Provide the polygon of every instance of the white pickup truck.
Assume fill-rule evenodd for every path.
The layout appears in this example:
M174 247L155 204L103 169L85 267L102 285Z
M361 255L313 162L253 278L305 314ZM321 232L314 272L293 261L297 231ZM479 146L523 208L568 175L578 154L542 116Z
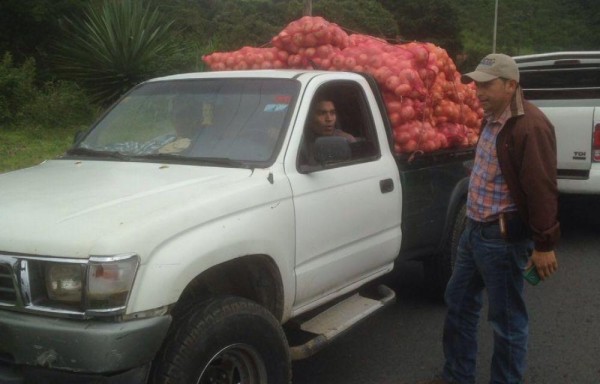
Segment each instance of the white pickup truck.
M520 68L521 82L526 98L541 108L554 125L557 138L558 176L558 188L561 193L572 194L600 194L600 51L593 52L557 52L513 57Z
M89 129L65 155L37 166L0 175L0 383L289 383L292 360L311 355L358 321L394 300L394 292L385 287L366 284L391 271L396 260L419 259L426 262L431 285L443 287L451 270L453 242L464 224L464 207L472 149L453 149L409 158L394 155L389 122L375 80L365 75L343 72L268 70L176 75L147 81L129 92ZM319 138L312 145L315 163L305 163L307 143L305 128L313 100L324 92L335 100L340 125L359 140L353 144L340 137ZM197 128L178 138L176 118Z

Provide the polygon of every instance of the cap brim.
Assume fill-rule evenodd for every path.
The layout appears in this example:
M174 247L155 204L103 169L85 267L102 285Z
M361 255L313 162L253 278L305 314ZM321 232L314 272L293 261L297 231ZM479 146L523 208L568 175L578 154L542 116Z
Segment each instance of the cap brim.
M495 79L499 77L500 76L493 75L483 72L478 71L475 71L468 73L461 76L461 81L464 85L473 81L482 82L487 82Z

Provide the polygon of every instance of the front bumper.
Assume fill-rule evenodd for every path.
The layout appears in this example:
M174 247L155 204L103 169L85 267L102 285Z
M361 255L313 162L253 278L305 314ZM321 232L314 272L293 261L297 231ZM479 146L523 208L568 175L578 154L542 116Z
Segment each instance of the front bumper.
M89 374L64 371L27 366L13 366L0 363L0 383L3 384L143 384L147 382L148 374L150 368L150 364L143 366L134 368L127 371L110 374Z
M0 382L19 383L18 379L25 378L34 373L50 377L56 374L78 376L93 375L101 377L115 376L129 372L135 376L141 374L137 371L142 368L146 371L163 342L171 322L169 315L122 322L94 321L85 321L49 318L7 311L0 311ZM75 382L66 380L53 380L47 382ZM102 383L107 381L91 381ZM27 380L22 382L35 382Z

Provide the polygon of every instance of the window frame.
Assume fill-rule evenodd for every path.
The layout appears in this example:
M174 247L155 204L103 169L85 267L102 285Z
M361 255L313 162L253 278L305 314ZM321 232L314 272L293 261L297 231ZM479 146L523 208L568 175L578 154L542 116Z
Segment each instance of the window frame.
M548 57L541 55L515 57L520 71L520 83L526 98L536 100L577 99L600 99L600 56L569 56L565 53L555 57Z

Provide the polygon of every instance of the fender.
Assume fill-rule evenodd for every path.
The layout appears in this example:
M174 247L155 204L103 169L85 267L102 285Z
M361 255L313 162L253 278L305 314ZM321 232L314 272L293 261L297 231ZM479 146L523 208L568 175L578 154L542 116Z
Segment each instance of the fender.
M260 206L207 223L175 235L154 249L138 272L131 297L135 299L128 305L128 313L134 313L172 304L178 301L181 294L191 281L204 272L214 267L246 255L266 255L270 257L279 270L285 294L284 314L289 313L293 299L295 280L293 273L293 259L288 256L294 252L295 237L293 223L293 209L291 200L279 202L276 206Z

